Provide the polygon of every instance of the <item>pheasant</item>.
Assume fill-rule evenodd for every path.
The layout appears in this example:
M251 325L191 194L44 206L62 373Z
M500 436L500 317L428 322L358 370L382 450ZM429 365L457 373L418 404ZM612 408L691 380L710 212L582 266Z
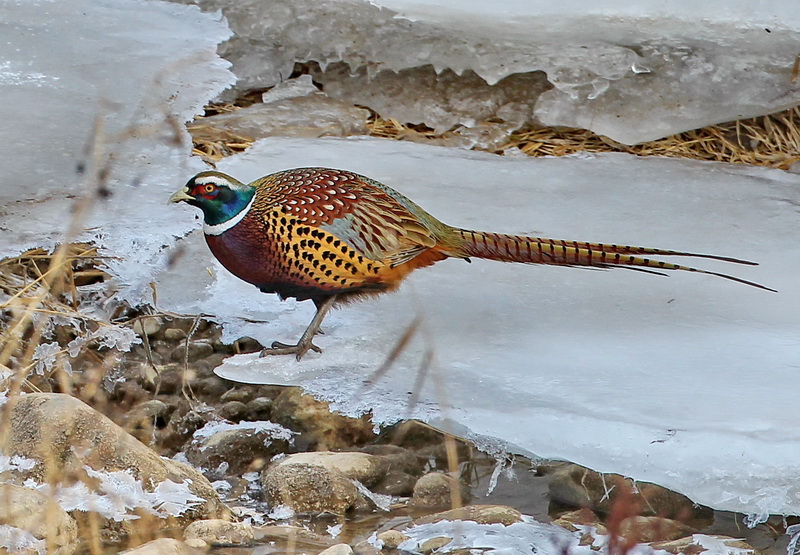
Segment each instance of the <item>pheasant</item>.
M603 268L621 267L665 275L661 270L678 270L707 274L772 291L769 287L725 274L647 258L651 255L697 257L751 265L756 263L734 258L661 249L511 235L456 228L443 223L397 191L370 178L349 171L311 167L276 172L246 184L218 171L203 171L189 180L185 187L171 196L169 203L185 202L203 210L205 239L212 253L232 274L268 293L277 293L281 299L312 300L317 308L314 318L295 345L274 342L262 355L294 354L298 362L308 350L322 352L312 341L324 318L333 305L349 299L394 290L410 272L453 256L470 262L470 257L510 262Z

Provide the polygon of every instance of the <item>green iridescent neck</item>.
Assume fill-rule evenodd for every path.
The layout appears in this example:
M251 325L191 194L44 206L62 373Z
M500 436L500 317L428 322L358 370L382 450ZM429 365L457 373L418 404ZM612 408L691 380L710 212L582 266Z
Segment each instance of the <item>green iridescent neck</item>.
M255 188L250 188L247 190L239 190L223 189L218 197L212 200L201 199L197 204L202 210L204 214L204 223L208 226L218 226L234 219L248 207L255 194Z

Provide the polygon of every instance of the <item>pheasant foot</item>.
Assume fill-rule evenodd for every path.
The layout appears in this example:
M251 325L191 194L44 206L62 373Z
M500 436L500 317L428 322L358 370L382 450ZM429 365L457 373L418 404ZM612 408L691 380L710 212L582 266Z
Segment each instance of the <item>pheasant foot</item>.
M285 344L277 341L273 342L270 348L266 348L262 350L259 356L262 357L272 355L286 355L295 354L298 361L310 350L318 353L322 352L321 348L313 344L310 340L304 342L302 338L296 345Z

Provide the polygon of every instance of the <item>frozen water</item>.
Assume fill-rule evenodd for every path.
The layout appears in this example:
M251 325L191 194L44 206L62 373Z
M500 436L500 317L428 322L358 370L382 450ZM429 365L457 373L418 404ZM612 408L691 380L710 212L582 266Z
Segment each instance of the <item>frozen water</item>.
M329 97L314 87L308 74L299 78L286 81L263 94L263 102L233 111L197 120L190 128L195 139L218 139L222 131L253 140L270 136L316 137L367 134L368 111Z
M246 154L220 161L219 168L246 181L288 167L315 165L341 167L364 173L401 191L446 222L465 227L560 238L629 243L745 257L762 265L751 267L697 260L687 262L764 283L780 291L774 294L709 276L675 272L667 278L620 270L606 271L450 260L414 273L399 292L344 307L328 316L318 342L325 354L310 353L298 364L290 357L233 356L219 370L220 375L242 381L296 384L334 403L335 408L351 414L372 411L377 424L415 416L465 435L499 438L512 451L564 460L665 485L712 507L754 513L800 513L800 433L794 425L800 376L796 370L800 340L800 292L795 285L800 266L797 238L800 176L776 170L623 155L558 158L504 158L481 153L373 139L322 139L311 141L268 139L255 144ZM228 275L210 256L200 234L191 235L177 267L158 279L160 306L179 312L209 314L226 323L225 337L252 336L264 343L297 339L314 312L311 303L284 302ZM366 382L414 319L420 321L416 337L386 375L368 386ZM185 206L181 218L192 220L194 209ZM419 387L420 371L428 369L426 382Z
M734 1L721 5L683 0L672 1L602 0L588 4L580 0L553 3L545 0L463 0L457 3L446 0L284 0L192 0L206 10L222 9L236 34L220 51L232 63L242 89L275 85L290 76L295 62L318 61L323 71L314 74L330 94L368 106L385 115L442 129L496 116L514 123L528 122L585 127L629 145L713 123L777 111L800 103L800 83L792 81L792 71L800 40L800 22L795 0ZM539 72L544 72L552 89L542 93L547 85Z
M189 159L190 141L181 124L202 110L203 104L233 81L226 62L216 55L216 45L231 33L219 14L203 14L197 7L142 0L35 0L0 4L0 51L0 92L10 113L4 119L4 141L0 142L0 158L6 161L0 186L0 217L3 231L0 256L15 255L29 247L52 246L61 241L82 206L78 199L87 194L94 202L94 209L79 219L85 231L72 230L72 238L95 239L109 257L137 251L135 261L126 256L108 261L120 281L123 296L135 300L146 286L151 265L165 257L164 249L192 223L171 221L165 200L179 176L200 167L199 161ZM92 179L97 173L106 174L99 184Z

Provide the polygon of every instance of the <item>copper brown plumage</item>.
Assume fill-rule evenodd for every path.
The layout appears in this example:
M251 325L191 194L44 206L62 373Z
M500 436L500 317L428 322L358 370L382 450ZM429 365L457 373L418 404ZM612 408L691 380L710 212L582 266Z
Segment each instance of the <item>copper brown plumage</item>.
M466 230L444 224L394 189L356 173L328 168L299 168L271 174L246 185L218 171L201 172L170 198L171 202L185 201L204 210L206 240L214 256L233 274L266 292L315 302L318 312L296 345L275 344L263 354L295 354L298 360L310 349L320 352L312 341L324 316L335 303L351 297L378 293L396 288L411 271L450 257L467 259L474 257L510 262L607 268L623 267L656 273L669 269L709 274L764 289L769 288L734 276L651 259L650 256L690 256L750 265L754 263L730 257L621 245L558 240Z

